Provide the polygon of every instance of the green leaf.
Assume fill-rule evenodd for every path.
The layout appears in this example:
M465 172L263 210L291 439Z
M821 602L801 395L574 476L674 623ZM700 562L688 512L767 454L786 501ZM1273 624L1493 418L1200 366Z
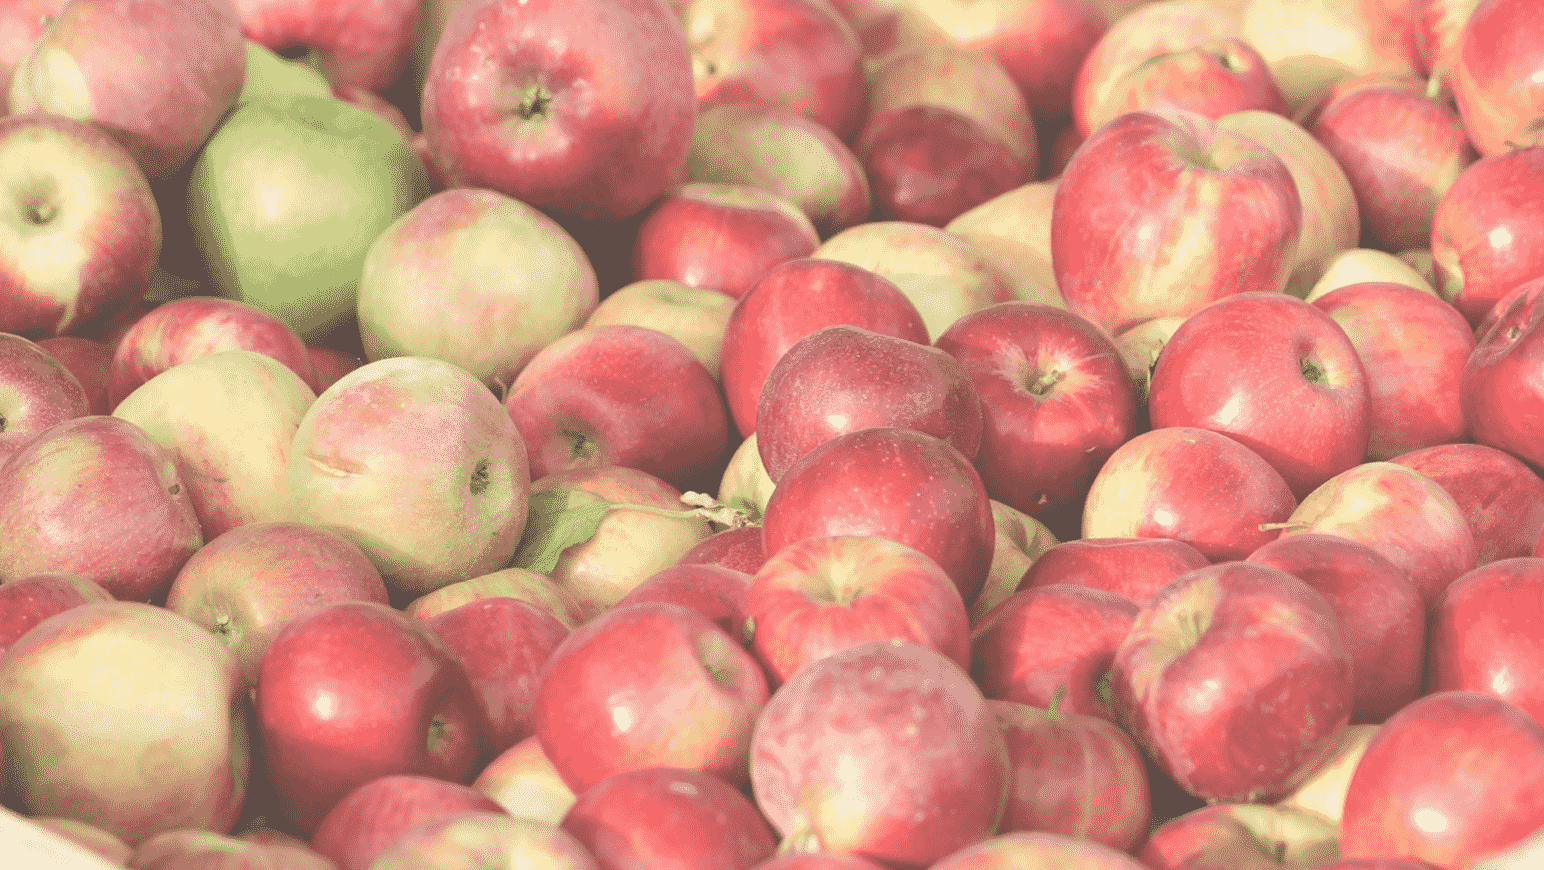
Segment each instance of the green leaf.
M554 570L561 555L567 548L590 540L596 533L602 520L617 505L592 497L574 505L574 490L536 492L530 495L526 527L512 565L548 575Z

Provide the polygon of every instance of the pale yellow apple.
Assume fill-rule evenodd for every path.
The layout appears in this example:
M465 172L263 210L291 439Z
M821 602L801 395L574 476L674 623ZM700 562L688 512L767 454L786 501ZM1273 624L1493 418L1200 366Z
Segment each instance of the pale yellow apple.
M1058 178L1028 183L991 199L961 214L944 226L945 230L963 239L1003 277L1017 299L1064 308L1068 307L1058 287L1051 264L1050 243L1051 212Z

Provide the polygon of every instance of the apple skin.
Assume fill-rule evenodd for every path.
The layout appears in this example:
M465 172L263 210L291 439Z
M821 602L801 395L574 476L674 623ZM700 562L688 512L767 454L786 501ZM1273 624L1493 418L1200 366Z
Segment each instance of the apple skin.
M1200 115L1182 111L1137 111L1122 115L1092 133L1073 154L1057 188L1052 215L1052 267L1068 307L1114 335L1148 318L1190 315L1221 298L1245 291L1277 292L1285 288L1295 265L1302 222L1301 200L1288 167L1271 150ZM1104 192L1117 189L1131 192L1114 203Z
M1073 866L1087 870L1152 870L1127 853L1089 839L1042 831L1014 831L993 836L961 848L932 865L933 870L1056 870Z
M361 784L333 806L321 820L310 840L312 848L335 863L340 870L369 870L377 856L401 836L423 824L467 813L489 812L502 814L502 808L488 796L466 785L428 776L389 773Z
M0 117L0 182L14 199L3 221L7 232L0 251L0 331L38 339L97 328L112 316L145 295L162 247L162 221L151 187L131 155L104 131L86 122L48 113L34 112Z
M1544 727L1509 703L1485 694L1460 691L1439 691L1422 696L1389 718L1371 740L1348 785L1341 823L1341 849L1346 858L1398 855L1423 860L1448 870L1473 866L1479 857L1511 847L1544 825Z
M1045 553L1059 543L1055 534L1044 523L1002 502L990 500L994 529L994 542L992 559L984 587L969 609L972 625L976 624L993 608L1015 592L1025 572Z
M98 584L79 575L57 572L47 572L11 579L0 585L0 656L34 626L56 613L91 602L114 600L112 596Z
M1216 119L1236 112L1258 110L1285 116L1289 111L1287 100L1264 58L1243 39L1233 37L1202 39L1194 44L1155 55L1128 69L1109 86L1099 103L1086 105L1082 121L1084 130L1092 132L1125 112L1175 107Z
M577 602L548 576L522 568L511 567L447 585L414 599L401 609L408 615L426 622L438 615L466 604L492 597L514 598L536 606L571 629L581 621L583 616Z
M757 434L753 432L743 439L730 457L719 483L718 502L725 507L739 512L747 523L759 526L764 514L765 508L776 485L767 472L761 459Z
M830 260L798 258L773 267L736 302L725 328L721 364L723 390L736 430L746 438L755 433L757 405L768 374L786 351L801 339L823 327L843 323L925 344L929 339L926 325L913 302L891 281L861 266Z
M244 35L276 53L298 48L307 50L309 65L322 73L331 85L383 91L392 86L407 68L421 19L420 3L407 0L347 0L319 6L300 0L230 0L240 17Z
M1534 434L1540 408L1544 405L1544 378L1540 378L1538 361L1544 347L1544 331L1538 327L1544 316L1544 295L1523 292L1497 303L1491 315L1495 323L1482 335L1461 371L1460 402L1471 437L1476 442L1505 451L1528 463L1532 469L1544 468L1544 452Z
M678 561L681 566L699 564L723 567L753 576L764 565L768 555L765 551L762 530L758 524L727 529L713 533L683 554Z
M238 818L247 789L250 767L246 694L235 657L208 632L166 609L136 601L93 602L58 613L38 624L0 656L0 741L4 742L9 806L24 814L66 817L93 824L133 846L160 832L185 827L227 832ZM82 711L115 711L113 716L81 716Z
M37 345L62 362L75 376L85 390L88 402L88 413L96 415L107 415L112 411L107 388L110 373L113 350L102 341L76 335L61 335L38 340Z
M1336 827L1316 814L1292 808L1253 804L1217 804L1188 812L1157 827L1137 851L1138 858L1153 870L1178 870L1213 866L1247 870L1274 870L1281 867L1320 867L1339 858Z
M1369 723L1351 723L1347 728L1337 746L1293 792L1275 803L1276 806L1289 807L1315 813L1338 825L1341 818L1346 790L1354 771L1371 739L1381 729L1381 724Z
M557 826L577 798L563 780L543 750L539 738L533 734L498 755L483 768L471 785L497 801L511 816Z
M1402 256L1367 248L1352 248L1338 253L1325 262L1320 273L1314 277L1313 283L1304 297L1305 301L1313 302L1330 291L1352 284L1372 281L1402 284L1438 296L1431 280ZM1430 260L1429 250L1425 259Z
M327 604L291 620L268 645L259 666L256 697L257 721L265 762L284 818L309 836L332 807L360 785L387 774L417 774L458 782L471 781L486 753L488 724L473 686L449 646L422 623L377 602L359 601Z
M1206 429L1170 427L1137 434L1116 450L1094 478L1083 511L1082 538L1136 537L1141 538L1173 538L1189 544L1213 562L1242 558L1278 536L1281 532L1259 526L1286 520L1299 504L1282 475L1258 454L1228 436Z
M422 93L423 128L432 160L450 186L494 189L549 213L588 220L616 221L639 213L662 192L684 180L695 112L691 50L681 26L664 3L646 0L581 5L547 2L517 4L494 0L467 0L451 11L432 58Z
M1486 445L1471 443L1452 443L1433 446L1394 457L1391 461L1411 468L1434 480L1451 495L1468 522L1475 540L1477 566L1503 559L1534 555L1535 544L1544 530L1544 479L1510 453Z
M933 559L952 578L968 608L983 588L994 549L994 520L986 491L970 462L947 442L925 433L892 427L876 427L839 435L806 454L789 468L769 499L763 519L764 547L769 556L800 540L837 535L875 535L909 545Z
M230 3L204 0L73 0L65 5L16 66L9 92L10 111L17 115L41 111L93 122L123 144L148 177L165 177L181 167L204 143L235 102L243 84L246 56L240 23ZM124 51L131 52L138 62L125 65Z
M1209 801L1249 802L1274 799L1289 793L1334 749L1352 714L1354 685L1351 653L1342 637L1337 614L1325 597L1301 580L1277 568L1250 562L1227 562L1182 574L1144 605L1115 656L1111 678L1113 705L1120 721L1155 762L1187 791Z
M31 816L26 819L33 826L55 835L111 862L110 866L124 866L138 850L128 845L120 838L94 825L74 819L51 816ZM205 835L216 836L209 832L198 832Z
M0 422L0 466L32 438L57 424L88 415L91 411L89 399L84 387L68 366L37 343L16 334L0 333Z
M380 852L370 866L370 870L416 870L429 866L452 870L471 870L498 865L540 868L547 870L599 870L595 858L571 835L556 826L510 817L504 813L473 812L422 823L405 832Z
M1027 183L987 201L959 215L943 226L946 231L963 239L1008 282L1014 298L1030 302L1064 308L1066 304L1057 285L1051 265L1050 240L1050 224L1055 191L1059 181L1059 169L1057 176Z
M257 842L226 834L194 829L180 829L161 833L139 844L122 864L135 870L244 870L248 868L262 868L266 870L337 870L337 865L303 842Z
M1140 605L1182 573L1206 566L1210 561L1191 544L1173 538L1084 538L1059 543L1039 556L1023 574L1018 585L1019 591L1055 584L1076 584L1104 590L1125 596Z
M0 539L0 583L43 572L69 572L93 580L117 600L145 602L162 595L186 560L206 542L188 493L177 471L173 456L136 425L114 417L85 416L59 423L36 436L7 460L0 478L0 525L9 530Z
M1136 433L1136 392L1112 339L1084 318L1058 307L1010 300L961 317L936 339L935 346L958 360L979 394L984 427L974 462L991 497L1037 518L1082 498L1097 471L1114 450Z
M1434 81L1442 96L1452 99L1451 73L1458 56L1465 26L1479 0L1416 0L1410 6L1412 37L1421 69L1429 81Z
M736 299L716 290L693 287L673 280L637 280L612 292L593 310L582 325L588 327L622 324L652 328L668 334L692 351L717 381L721 378L721 359L725 330Z
M777 854L753 866L755 870L884 870L884 866L868 859L855 855L830 852L817 852L813 853L793 853Z
M17 0L0 9L0 117L11 114L8 95L16 65L25 55L35 41L45 30L51 18L56 16L67 0Z
M1248 0L1238 14L1240 36L1266 57L1294 112L1299 112L1328 86L1351 75L1376 74L1399 76L1416 76L1419 63L1414 43L1409 5L1405 0L1359 0L1349 3L1338 0Z
M694 610L708 618L731 638L745 642L746 626L745 600L754 574L718 564L690 563L683 557L681 562L651 575L616 603L615 608L648 601L675 604ZM754 539L759 540L759 529L754 529Z
M1538 144L1540 115L1544 115L1544 84L1537 79L1541 66L1537 50L1542 32L1539 20L1528 3L1511 0L1483 0L1475 4L1462 28L1456 55L1449 71L1452 94L1469 136L1481 155L1503 154L1517 145Z
M1481 157L1463 170L1439 200L1434 216L1430 244L1440 296L1457 306L1471 324L1476 324L1513 288L1544 273L1544 203L1538 192L1544 189L1544 147L1521 147Z
M1506 701L1544 725L1544 633L1538 627L1544 618L1544 558L1527 556L1495 561L1462 575L1444 590L1432 613L1426 691L1463 690L1486 693Z
M1328 479L1364 461L1368 448L1371 420L1368 378L1354 344L1340 325L1323 310L1287 294L1250 291L1229 296L1190 316L1165 344L1153 369L1147 405L1153 429L1182 426L1212 429L1243 443L1277 469L1299 499Z
M941 652L903 641L874 641L811 663L776 692L756 723L751 746L751 781L756 803L783 839L786 851L851 853L889 865L928 865L996 831L1005 809L1012 774L1006 743L990 706L967 674Z
M1283 537L1262 546L1248 557L1247 561L1275 567L1307 583L1326 598L1338 616L1342 637L1351 654L1355 679L1351 723L1380 722L1423 693L1422 683L1426 664L1427 635L1425 602L1405 572L1370 547L1332 534L1302 534Z

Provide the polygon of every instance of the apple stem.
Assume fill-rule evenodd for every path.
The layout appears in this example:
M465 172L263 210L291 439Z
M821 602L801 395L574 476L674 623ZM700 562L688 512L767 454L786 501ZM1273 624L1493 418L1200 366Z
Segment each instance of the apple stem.
M1043 396L1050 392L1053 388L1065 378L1065 373L1058 370L1051 370L1039 374L1037 378L1028 385L1028 391L1035 396Z

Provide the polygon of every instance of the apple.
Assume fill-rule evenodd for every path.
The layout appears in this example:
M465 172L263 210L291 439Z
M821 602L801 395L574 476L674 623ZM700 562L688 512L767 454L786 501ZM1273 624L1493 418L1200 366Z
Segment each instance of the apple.
M1426 691L1463 690L1486 693L1506 701L1544 725L1544 671L1544 632L1538 629L1544 618L1544 559L1528 556L1497 560L1462 575L1444 590L1432 613Z
M96 328L146 294L162 245L162 222L149 183L129 152L102 130L86 122L42 111L0 117L0 185L12 203L0 224L6 229L0 245L0 331L37 339Z
M549 870L596 870L596 859L570 834L554 825L513 818L501 812L469 812L421 823L403 833L379 853L370 865L371 870L415 870L431 865L449 870L476 870L503 862L506 866L539 867Z
M320 392L335 383L345 375L364 365L366 361L361 357L349 352L332 348L324 345L307 345L307 352L316 375L316 390Z
M83 848L89 854L98 855L110 862L110 866L124 866L138 850L129 846L120 838L94 825L74 819L51 816L33 816L26 819L34 830L57 835L66 842ZM200 832L208 835L213 832Z
M1544 386L1538 378L1536 361L1544 334L1537 326L1544 313L1544 297L1525 291L1498 302L1492 312L1493 325L1482 335L1461 371L1459 392L1461 408L1471 436L1475 442L1506 451L1536 468L1544 464L1544 452L1533 435L1537 409L1544 398Z
M65 4L66 0L17 0L0 8L0 116L11 115L8 93L17 63L24 57L31 46L46 29L50 21Z
M759 437L754 432L744 438L729 459L719 484L718 502L725 507L737 511L744 516L746 522L758 526L763 517L766 505L775 486L760 456Z
M407 357L378 360L350 373L319 396L300 421L289 453L288 476L294 519L334 530L358 545L376 565L394 596L411 599L440 587L507 566L520 541L527 517L530 476L525 443L499 400L473 375L449 363L425 358Z
M677 565L705 565L725 568L752 575L764 565L767 555L764 549L762 530L759 525L748 525L737 528L728 528L711 534L681 556Z
M576 796L563 780L545 753L537 736L533 734L498 755L483 768L471 785L492 798L511 816L557 826L576 800Z
M285 322L307 342L318 342L354 313L365 259L374 239L430 193L423 163L397 130L371 112L334 98L287 92L238 105L219 125L193 163L187 189L187 208L195 245L206 265L215 294L257 306Z
M745 643L747 634L745 603L753 578L752 573L718 564L686 562L684 555L682 561L649 576L614 605L618 607L647 602L676 604L694 610L707 617L730 637ZM754 537L759 540L760 530L756 527Z
M1059 178L1028 182L969 209L944 225L946 231L962 238L986 260L1009 284L1015 299L1066 308L1051 267L1050 224L1054 196Z
M0 465L38 434L60 423L88 415L91 409L85 388L69 367L38 344L19 335L0 332Z
M1155 316L1189 316L1223 297L1247 291L1283 291L1295 266L1302 221L1301 199L1287 165L1269 149L1196 113L1174 110L1161 114L1145 111L1128 112L1098 129L1075 151L1058 184L1052 214L1052 267L1068 307L1114 335ZM1127 194L1112 199L1109 189L1123 189Z
M1224 866L1238 870L1270 870L1283 867L1321 867L1340 858L1336 827L1316 814L1293 808L1254 804L1219 804L1196 809L1161 825L1145 841L1136 855L1152 870L1172 870L1209 866Z
M1372 738L1382 728L1380 723L1353 723L1348 725L1335 750L1290 794L1276 802L1277 806L1297 809L1315 813L1337 825L1340 821L1347 787L1354 772ZM1388 870L1404 870L1404 868L1388 868Z
M359 785L389 774L415 774L459 782L470 782L485 756L488 726L474 688L449 646L424 624L376 601L344 601L324 605L289 621L266 647L258 672L256 700L258 730L267 770L278 798L279 808L287 821L309 836L330 810Z
M1544 825L1544 727L1516 707L1490 695L1461 691L1437 691L1419 698L1389 718L1372 738L1348 785L1340 828L1341 851L1348 858L1395 855L1421 859L1443 868L1474 867L1479 858L1511 847Z
M495 389L504 389L541 348L581 325L599 301L596 273L578 242L557 223L530 205L488 189L454 189L432 194L386 228L368 248L359 280L356 313L365 354L371 361L396 356L426 356L454 363Z
M1057 537L1045 524L1023 512L996 500L990 500L994 529L993 555L984 587L970 607L971 624L975 625L993 608L1015 592L1025 572L1041 557L1059 543Z
M1544 479L1510 453L1487 445L1471 443L1451 443L1436 445L1394 457L1391 461L1411 468L1434 480L1451 495L1471 528L1476 543L1476 565L1483 565L1502 559L1534 555L1535 544L1544 530Z
M1481 157L1463 170L1439 200L1434 216L1430 244L1436 271L1437 291L1476 325L1513 287L1544 274L1544 257L1539 226L1544 209L1534 191L1544 189L1544 147L1521 147Z
M1499 299L1480 319L1474 328L1477 339L1483 339L1492 331L1498 321L1515 307L1532 304L1533 300L1544 290L1544 274L1535 278L1519 283Z
M1542 65L1537 52L1541 25L1528 3L1511 0L1483 0L1475 4L1462 28L1449 75L1452 94L1471 140L1481 155L1502 154L1515 147L1539 143L1539 117L1544 114L1544 82L1538 80Z
M360 784L327 811L311 838L311 847L335 863L340 870L369 870L378 856L398 839L421 825L471 813L502 813L501 807L485 794L469 786L429 776L405 774L387 774Z
M141 602L107 601L84 604L46 618L0 656L0 742L4 743L9 805L26 814L66 817L93 824L133 846L162 831L191 827L227 832L237 819L246 793L249 768L246 697L236 658L212 635L175 613Z
M933 865L936 870L1006 870L1011 867L1020 870L1058 870L1065 867L1074 866L1088 870L1152 870L1127 853L1093 840L1044 831L1014 831L996 835L958 849Z
M1492 853L1471 865L1471 870L1526 870L1529 863L1536 862L1544 853L1544 825L1512 846L1500 852ZM1414 870L1423 870L1423 868L1414 868Z
M56 613L91 602L114 600L112 596L97 583L80 575L58 572L48 572L13 578L0 585L0 655L34 626Z
M738 299L772 267L787 260L809 256L820 244L820 235L805 213L794 203L777 194L753 185L692 181L665 192L651 205L639 228L631 254L634 279L672 279L691 286L717 290Z
M113 351L104 342L77 335L62 335L38 340L36 345L66 365L85 390L88 402L88 413L102 415L111 413L112 408L108 396L108 387Z
M205 0L72 0L64 5L16 66L9 93L10 112L17 115L40 111L95 123L123 145L148 177L165 177L180 168L202 146L236 100L243 86L246 53L240 24L230 3ZM125 52L137 62L124 65Z
M883 870L883 865L857 855L829 852L816 852L814 853L793 853L777 854L753 866L755 870Z
M1138 401L1137 431L1145 431L1151 427L1148 410L1148 402L1152 371L1163 348L1188 317L1182 316L1166 316L1143 321L1114 335L1114 342L1123 359L1136 390Z
M1300 110L1333 83L1351 75L1372 74L1400 76L1416 75L1419 63L1412 32L1411 16L1407 0L1359 0L1349 3L1332 0L1247 0L1238 12L1239 36L1256 48L1270 65L1294 113Z
M402 608L405 613L426 622L441 614L473 602L496 597L513 598L535 606L551 615L568 628L575 626L584 619L577 602L548 576L524 568L510 567L444 586L416 598Z
M1412 287L1434 296L1438 295L1430 280L1404 259L1388 252L1365 248L1352 248L1341 252L1328 260L1304 297L1306 301L1312 302L1335 289L1352 284L1366 282L1390 282Z
M670 335L690 350L717 381L721 378L721 359L728 321L736 302L736 298L717 290L694 287L670 279L637 280L612 292L593 309L581 326L630 325L651 328Z
M140 427L115 417L87 416L61 422L38 434L5 462L0 479L0 526L8 530L0 539L0 583L39 573L58 572L77 574L97 583L117 600L145 602L162 595L182 566L205 541L188 492L178 472L174 457Z
M333 95L332 88L325 76L303 58L293 59L280 55L263 44L245 37L246 72L237 102L264 99L272 95L295 92L325 97Z
M184 828L162 832L139 844L124 865L135 870L193 870L200 867L221 870L251 867L271 868L275 870L337 870L336 865L302 841L263 843L211 831Z
M1452 99L1451 73L1460 51L1464 28L1479 0L1415 0L1410 7L1412 37L1422 72L1426 74L1429 85L1446 98Z
M242 30L248 38L275 52L303 51L308 65L320 71L333 86L355 87L383 91L399 79L408 66L420 22L420 4L411 0L348 0L321 5L299 0L230 0L240 16Z
M1085 105L1082 128L1090 133L1126 111L1180 108L1214 119L1238 112L1257 110L1286 116L1289 110L1286 98L1267 63L1251 45L1236 36L1210 38L1154 55L1127 70L1101 90L1100 102Z
M980 690L955 663L939 651L904 641L873 641L811 663L775 692L757 721L751 743L751 783L757 804L783 840L785 852L843 852L891 865L928 865L996 832L1005 811L1012 769L1003 733Z
M511 3L504 0L465 0L450 12L433 55L422 92L423 128L430 157L450 187L488 187L552 214L591 220L618 220L638 214L661 193L684 180L696 104L692 81L692 51L682 27L665 4L651 0L626 0L585 5L546 2Z
M1109 591L1126 597L1141 605L1179 575L1210 564L1207 558L1191 544L1172 538L1086 538L1062 542L1043 553L1022 573L1017 589L1024 590L1057 584L1074 584Z

